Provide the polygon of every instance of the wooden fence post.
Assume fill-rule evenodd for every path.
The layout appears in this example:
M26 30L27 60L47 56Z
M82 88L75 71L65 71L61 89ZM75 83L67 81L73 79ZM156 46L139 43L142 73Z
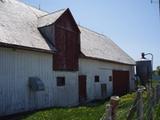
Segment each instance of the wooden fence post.
M138 98L137 103L137 119L139 120L143 120L144 118L143 111L144 113L143 108L143 99L142 94L143 90L142 89L138 89L137 94L137 100Z
M111 111L111 106L112 105L108 104L106 106L106 115L104 120L112 120Z
M111 110L112 120L116 120L116 114L119 102L120 99L119 96L112 96L110 100L111 107L112 109Z

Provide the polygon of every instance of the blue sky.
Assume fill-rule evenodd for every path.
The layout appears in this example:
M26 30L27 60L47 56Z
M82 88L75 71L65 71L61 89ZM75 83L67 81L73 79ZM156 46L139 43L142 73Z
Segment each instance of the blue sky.
M154 68L159 65L160 65L160 29L160 19L158 7L158 4L151 4L150 0L21 0L23 1L34 6L38 7L40 3L40 5L41 9L50 12L52 12L59 9L66 8L70 8L71 11L77 23L79 24L95 31L103 34L109 37L127 53L135 60L139 60L141 52L149 52L153 53L154 57ZM152 58L149 55L148 58Z

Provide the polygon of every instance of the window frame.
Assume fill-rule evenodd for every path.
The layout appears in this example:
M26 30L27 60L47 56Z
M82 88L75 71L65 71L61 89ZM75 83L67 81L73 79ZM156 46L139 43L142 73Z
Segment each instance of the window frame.
M65 81L65 77L63 76L58 76L57 75L56 80L57 87L61 87L65 86L66 82Z
M95 83L99 83L100 81L100 76L99 75L95 75L94 77L94 81Z

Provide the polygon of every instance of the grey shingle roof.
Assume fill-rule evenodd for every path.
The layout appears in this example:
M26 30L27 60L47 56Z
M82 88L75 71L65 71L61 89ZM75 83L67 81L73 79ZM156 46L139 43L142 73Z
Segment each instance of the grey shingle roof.
M23 3L19 2L15 0L4 0L2 1L4 2L0 1L0 42L3 43L16 45L34 48L42 49L50 51L53 49L52 46L53 45L49 45L42 36L37 28L37 23L38 17L39 17L46 14L45 12L39 10L32 7L28 6Z
M84 55L88 57L101 59L103 60L107 60L111 61L116 62L127 64L135 64L135 61L129 56L119 47L109 38L108 37L101 34L95 32L83 27L79 26L79 28L81 32L81 51Z
M24 46L32 48L36 48L51 51L53 51L55 48L44 39L40 33L38 29L38 27L45 26L49 25L53 23L63 14L66 9L61 10L50 14L29 6L23 3L19 2L15 0L2 0L5 2L0 2L0 43L13 44L13 45ZM130 64L135 64L135 61L130 57L111 40L107 37L105 36L92 31L86 28L78 26L81 32L81 51L85 56L95 58L112 61L121 63Z
M38 27L41 27L50 25L56 22L56 20L67 10L65 9L61 9L63 10L59 10L49 14L47 14L43 16L39 17L38 23Z

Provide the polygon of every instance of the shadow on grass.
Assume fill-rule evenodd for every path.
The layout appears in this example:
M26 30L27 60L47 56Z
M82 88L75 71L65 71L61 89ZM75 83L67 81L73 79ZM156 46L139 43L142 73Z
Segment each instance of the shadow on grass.
M20 113L12 115L1 117L0 116L0 120L22 120L27 118L31 116L35 116L33 115L38 113L38 112L53 111L59 111L64 110L62 111L67 111L71 109L78 109L82 107L82 108L85 107L89 109L93 109L91 108L95 109L97 107L102 105L103 106L106 102L108 99L104 99L106 100L97 100L89 102L87 102L87 103L72 107L55 107L42 109L33 111Z

